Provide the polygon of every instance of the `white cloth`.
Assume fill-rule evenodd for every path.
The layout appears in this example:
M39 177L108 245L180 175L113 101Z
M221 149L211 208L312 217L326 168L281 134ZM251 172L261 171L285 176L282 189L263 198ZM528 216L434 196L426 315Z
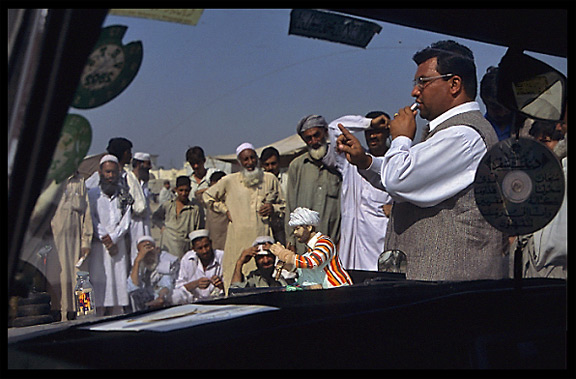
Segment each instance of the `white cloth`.
M340 199L341 203L341 232L338 253L344 269L378 271L378 257L384 250L385 235L389 218L384 214L383 205L393 203L392 197L386 192L373 186L361 176L356 167L348 162L344 154L336 152L335 147L337 138L341 133L337 125L341 124L353 133L365 130L370 127L371 118L349 115L336 119L330 123L328 129L330 141L330 147L323 160L325 164L337 167L342 175L342 183Z
M193 203L202 207L203 217L205 212L205 206L202 200L202 197L196 197L196 192L200 190L204 190L210 187L210 178L212 174L218 170L214 168L206 168L206 173L204 177L198 182L194 174L194 170L189 177L191 181L191 190L189 196L189 198Z
M147 235L151 235L151 224L150 195L150 191L147 183L140 181L132 171L126 171L126 177L129 188L129 192L132 196L134 200L132 207L132 218L130 227L131 243L131 248L130 252L131 264L133 264L138 253L137 246L137 241L140 236Z
M178 276L172 296L172 304L185 304L195 302L195 301L208 299L214 296L213 292L218 292L218 296L224 293L220 291L211 283L206 289L201 289L197 288L190 292L183 286L190 282L204 277L211 278L215 275L222 277L223 272L222 267L222 258L225 253L221 250L214 249L214 259L205 270L202 263L194 250L188 251L182 258L180 262L180 267Z
M367 169L358 171L374 185L386 190L396 202L409 202L420 207L431 207L453 196L473 183L478 165L487 150L480 134L468 126L458 125L438 132L432 138L412 146L412 140L404 136L399 136L392 141L390 148L384 157L372 157L372 165ZM468 102L449 110L430 122L430 131L434 130L436 126L453 116L470 111L479 110L478 102Z
M297 207L290 215L289 226L293 227L297 226L306 225L313 225L315 226L319 224L320 220L319 213L315 211L301 207Z
M127 306L129 302L126 286L127 276L127 256L125 237L129 229L131 218L131 209L129 205L123 216L119 207L119 200L118 196L109 197L101 192L99 187L91 188L88 193L93 224L94 234L90 253L87 260L90 274L90 280L94 287L95 307ZM101 240L105 235L109 235L118 248L118 252L114 256L110 255Z

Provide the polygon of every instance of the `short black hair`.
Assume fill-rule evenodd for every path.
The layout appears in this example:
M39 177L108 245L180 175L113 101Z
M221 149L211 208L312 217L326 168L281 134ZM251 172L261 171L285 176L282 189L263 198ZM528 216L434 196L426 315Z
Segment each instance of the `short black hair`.
M480 85L480 96L484 103L489 102L497 102L497 83L499 68L494 66L491 66L487 68L486 72L481 80Z
M529 131L529 135L530 135L536 138L544 137L548 137L552 140L562 140L564 137L561 131L556 129L556 121L539 120L535 120L532 124Z
M209 177L210 182L216 182L226 175L226 173L222 171L216 171Z
M452 40L444 40L436 42L414 54L413 61L418 65L432 58L437 58L437 65L436 69L440 75L451 74L457 75L462 78L463 86L465 92L471 99L475 99L477 94L477 78L473 52L467 47Z
M272 146L265 148L262 152L260 157L260 161L262 161L262 162L268 159L272 156L277 156L275 157L280 158L280 154L278 150Z
M191 162L205 162L206 160L204 152L202 148L198 146L196 146L189 148L186 152L186 161L191 164L193 163Z
M133 147L131 141L123 137L116 137L110 139L108 145L106 149L108 153L117 157L120 162L125 152Z
M368 112L365 116L367 118L373 119L383 115L387 117L386 118L390 119L390 117L386 112L380 111L370 111L372 112Z
M191 184L191 181L189 177L187 176L178 176L176 180L176 187L179 187L183 185L188 185L190 188Z

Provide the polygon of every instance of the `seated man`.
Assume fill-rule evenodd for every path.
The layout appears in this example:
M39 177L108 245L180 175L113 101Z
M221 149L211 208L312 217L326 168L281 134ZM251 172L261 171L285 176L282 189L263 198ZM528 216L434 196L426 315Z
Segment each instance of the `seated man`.
M230 288L268 287L275 287L286 286L293 283L293 279L287 280L276 272L275 267L275 257L269 250L274 241L270 236L260 236L254 242L252 246L243 251L236 264L232 279ZM257 269L250 272L245 279L242 271L243 266L253 258L254 257Z
M173 304L186 304L218 297L224 295L224 285L222 279L222 260L224 253L222 250L213 250L209 234L208 229L200 229L190 233L189 236L193 249L187 252L182 258L180 262L180 269L173 293L172 300Z
M132 311L137 311L145 309L162 307L170 304L170 297L174 286L174 282L178 269L178 261L176 257L156 247L155 240L150 236L145 235L140 237L137 241L137 254L129 276L127 280L127 290L129 295Z
M344 270L340 261L334 244L330 237L321 233L316 231L316 227L320 222L319 213L306 208L298 207L290 215L289 226L294 228L294 234L298 242L306 244L307 250L303 255L297 255L292 251L287 249L278 242L270 247L271 252L285 263L285 269L296 268L299 275L297 284L314 288L329 288L352 284L352 281L348 273Z

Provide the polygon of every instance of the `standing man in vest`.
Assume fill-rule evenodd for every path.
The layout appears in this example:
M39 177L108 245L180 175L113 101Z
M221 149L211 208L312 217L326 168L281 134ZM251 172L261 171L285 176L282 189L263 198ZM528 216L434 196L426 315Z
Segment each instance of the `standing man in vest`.
M418 65L411 94L419 105L414 112L409 107L401 108L390 123L391 145L384 157L374 157L364 152L358 140L343 127L339 126L343 133L338 140L338 147L371 183L387 191L394 199L385 245L386 249L399 249L407 255L407 279L420 280L461 280L508 278L507 236L492 227L481 215L474 199L473 184L477 167L487 150L498 141L494 129L483 116L475 99L477 91L477 78L473 54L468 48L453 41L439 41L415 54L412 59ZM429 121L429 133L422 136L422 142L412 146L416 130L415 117L419 109L421 117Z

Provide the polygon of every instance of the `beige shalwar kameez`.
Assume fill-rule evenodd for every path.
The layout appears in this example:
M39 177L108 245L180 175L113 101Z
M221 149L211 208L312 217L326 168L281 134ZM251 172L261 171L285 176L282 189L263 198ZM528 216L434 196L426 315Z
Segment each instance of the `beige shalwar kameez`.
M242 173L238 172L226 176L204 192L203 199L207 206L214 211L225 214L229 210L232 221L228 225L223 262L223 280L227 291L230 285L235 265L242 251L251 246L256 237L265 235L272 236L272 230L270 224L270 217L261 217L257 212L264 203L273 203L274 213L284 212L284 200L280 195L280 185L278 180L273 174L264 172L263 181L259 184L249 188L244 183ZM248 264L244 264L243 271L245 275L256 268L253 259Z
M79 174L69 178L52 220L51 225L56 251L52 251L47 257L47 278L52 287L55 298L51 300L53 310L61 310L62 320L66 320L66 312L75 312L74 288L76 284L76 274L78 270L75 266L81 255L81 249L90 248L93 234L93 227L87 192L84 179ZM86 271L85 266L80 267Z

